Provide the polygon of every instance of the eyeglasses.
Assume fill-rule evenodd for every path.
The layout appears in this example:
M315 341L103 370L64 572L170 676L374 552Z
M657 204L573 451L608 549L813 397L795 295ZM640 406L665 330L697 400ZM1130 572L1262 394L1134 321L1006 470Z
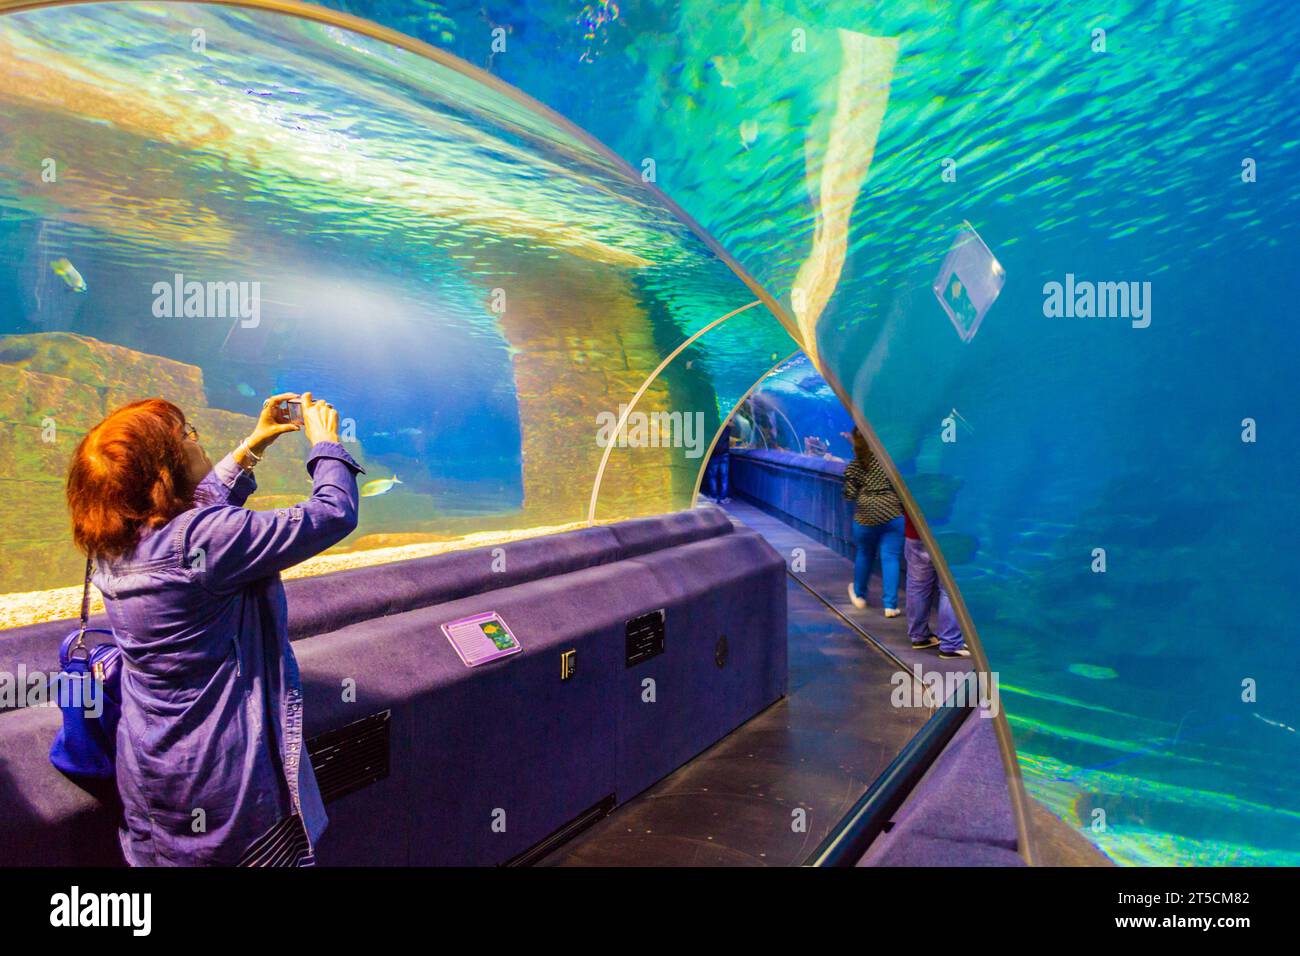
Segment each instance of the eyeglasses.
M197 429L191 424L187 422L182 425L182 431L183 437L196 443L199 441L199 434Z

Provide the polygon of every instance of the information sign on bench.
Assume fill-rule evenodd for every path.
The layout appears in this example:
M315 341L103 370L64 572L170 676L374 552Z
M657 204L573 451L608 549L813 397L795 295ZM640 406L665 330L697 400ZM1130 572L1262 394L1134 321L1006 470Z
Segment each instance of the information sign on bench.
M485 612L442 625L443 631L466 666L473 667L520 651L522 647L502 618L495 612Z

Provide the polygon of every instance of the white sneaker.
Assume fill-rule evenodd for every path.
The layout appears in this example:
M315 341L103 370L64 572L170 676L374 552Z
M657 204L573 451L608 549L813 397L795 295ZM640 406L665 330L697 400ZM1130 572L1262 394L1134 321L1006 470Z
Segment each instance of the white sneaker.
M887 618L894 618L900 616L902 610L895 608L884 608L884 616Z
M853 583L851 581L848 587L848 593L853 606L859 609L864 609L867 605L866 600L861 597L859 597L855 591Z

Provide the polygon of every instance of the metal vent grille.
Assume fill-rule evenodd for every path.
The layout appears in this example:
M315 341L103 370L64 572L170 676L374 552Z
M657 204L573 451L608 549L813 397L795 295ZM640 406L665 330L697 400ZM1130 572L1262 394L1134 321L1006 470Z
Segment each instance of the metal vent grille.
M626 622L625 659L625 666L629 668L663 653L665 645L665 609L659 609Z
M508 867L528 867L532 866L612 812L617 804L616 795L611 793L596 804L556 830L537 844L502 865Z
M391 710L385 710L356 721L339 729L321 734L307 741L307 748L323 801L329 803L388 777L390 766L390 726Z

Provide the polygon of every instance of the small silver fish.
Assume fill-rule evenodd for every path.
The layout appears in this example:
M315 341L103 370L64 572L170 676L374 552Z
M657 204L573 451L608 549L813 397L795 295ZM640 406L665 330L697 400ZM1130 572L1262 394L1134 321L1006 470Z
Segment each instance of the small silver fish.
M374 479L363 484L360 490L360 497L371 497L384 494L391 490L394 486L402 483L394 473L392 479Z
M1110 680L1118 677L1117 672L1113 669L1105 666L1082 663L1072 663L1067 667L1068 673L1094 680Z
M759 127L757 121L748 119L741 122L739 129L742 144L746 150L756 141L759 131Z
M955 420L960 421L967 428L970 433L974 434L974 429L966 419L953 407L951 413Z
M1252 716L1264 723L1270 726L1292 733L1297 733L1296 729L1284 723L1262 716L1258 713L1252 712Z
M84 293L87 289L87 284L79 272L67 258L54 259L50 264L51 268L65 283L73 292Z

